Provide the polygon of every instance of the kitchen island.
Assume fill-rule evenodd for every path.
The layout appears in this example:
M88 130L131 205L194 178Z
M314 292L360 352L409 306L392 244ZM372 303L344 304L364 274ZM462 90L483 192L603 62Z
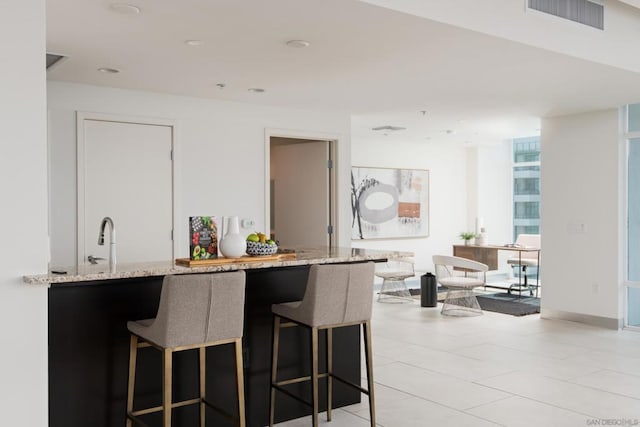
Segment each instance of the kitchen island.
M30 285L49 285L49 427L122 426L125 420L129 336L126 321L155 317L164 275L193 274L237 270L246 270L246 293L243 349L247 426L263 426L268 424L271 339L271 304L299 300L303 298L310 264L380 262L400 253L346 248L296 249L296 259L275 260L194 267L180 267L173 262L119 265L113 272L105 264L54 270L60 273L24 277L24 282ZM207 398L233 413L236 404L234 392L235 382L231 346L220 346L207 349ZM161 400L161 360L158 352L144 350L139 353L136 386L136 407L156 406ZM284 377L307 375L309 367L308 332L301 328L291 328L282 335L279 373ZM356 326L334 331L334 370L357 384L360 379L360 332ZM198 393L197 352L180 352L174 358L174 401L195 397ZM286 396L280 395L276 417L277 422L307 415L311 409ZM334 407L360 402L360 393L337 384L334 391ZM198 425L198 411L197 406L178 408L174 412L176 426ZM210 409L207 415L207 426L227 425L226 420ZM149 425L157 425L160 413L145 416ZM306 384L298 384L292 391L299 393L310 393ZM324 382L320 384L321 408L326 408ZM321 338L319 354L324 354L324 338ZM323 370L325 361L321 359L319 368Z

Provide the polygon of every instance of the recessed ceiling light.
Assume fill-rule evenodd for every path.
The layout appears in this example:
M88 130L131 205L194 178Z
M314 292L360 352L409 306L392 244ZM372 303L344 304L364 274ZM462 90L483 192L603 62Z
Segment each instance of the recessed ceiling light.
M265 89L259 88L249 88L248 91L254 93L264 93L265 91Z
M129 14L131 15L136 14L140 14L142 10L138 7L134 5L125 3L114 3L110 5L110 8L115 12L123 14Z
M303 40L290 40L286 42L287 47L298 48L305 48L310 46L310 42Z
M120 73L120 70L113 68L103 67L96 69L100 72L107 74L115 74Z
M201 40L194 39L192 40L185 40L184 43L189 46L199 46L204 44L205 43Z

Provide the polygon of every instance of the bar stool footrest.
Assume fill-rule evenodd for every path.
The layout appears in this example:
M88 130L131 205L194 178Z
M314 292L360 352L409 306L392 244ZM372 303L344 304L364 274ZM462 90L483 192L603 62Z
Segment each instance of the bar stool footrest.
M228 420L234 422L234 423L238 423L239 419L238 417L233 415L220 407L212 403L205 399L202 399L202 402L208 406L210 408L214 410L224 417Z
M135 425L145 427L149 427L149 425L144 422L138 417L132 414L128 413L127 415L127 419L132 420Z
M331 374L331 377L341 382L346 385L358 390L362 393L368 395L369 395L369 390L366 389L360 386L335 374Z
M273 384L272 387L273 388L290 397L298 401L311 407L313 406L312 402L301 397L295 394L276 384Z
M163 410L163 405L159 406L132 411L129 415L136 416L145 415L161 411ZM174 408L196 404L201 402L201 398L193 398L195 399L184 400L186 401L174 402L171 405L172 410Z
M309 375L304 377L299 377L286 380L279 381L273 384L272 387L285 394L307 405L312 406L311 402L300 397L292 393L284 388L283 386L309 381L312 379ZM330 377L335 379L346 385L358 390L362 393L369 395L369 390L366 389L354 383L335 374L324 373L318 374L318 378L326 378Z
M230 413L218 406L205 399L197 398L177 402L173 402L171 406L172 409L195 404L203 403L220 414L230 421L238 423L238 417L234 416ZM139 425L148 426L138 416L159 412L163 410L163 405L154 407L136 410L127 414L127 417Z
M311 380L311 376L306 376L304 377L299 377L286 380L279 381L273 384L281 387L287 385L294 384ZM329 376L331 374L325 373L321 373L323 374L318 374L318 378L325 378Z

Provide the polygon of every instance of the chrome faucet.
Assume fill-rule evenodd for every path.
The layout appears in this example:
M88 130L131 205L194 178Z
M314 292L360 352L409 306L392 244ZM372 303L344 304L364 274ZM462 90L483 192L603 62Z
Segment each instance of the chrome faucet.
M98 240L98 245L104 245L104 234L106 225L108 224L110 228L109 241L110 241L109 258L109 265L112 270L116 264L116 235L114 223L110 217L104 217L100 225L100 230Z

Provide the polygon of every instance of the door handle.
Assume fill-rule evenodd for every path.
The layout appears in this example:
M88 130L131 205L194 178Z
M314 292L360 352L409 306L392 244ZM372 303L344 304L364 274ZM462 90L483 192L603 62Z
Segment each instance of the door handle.
M89 255L88 254L87 259L90 263L91 264L98 264L99 259L100 260L104 260L104 258L98 257L94 257L93 255Z

